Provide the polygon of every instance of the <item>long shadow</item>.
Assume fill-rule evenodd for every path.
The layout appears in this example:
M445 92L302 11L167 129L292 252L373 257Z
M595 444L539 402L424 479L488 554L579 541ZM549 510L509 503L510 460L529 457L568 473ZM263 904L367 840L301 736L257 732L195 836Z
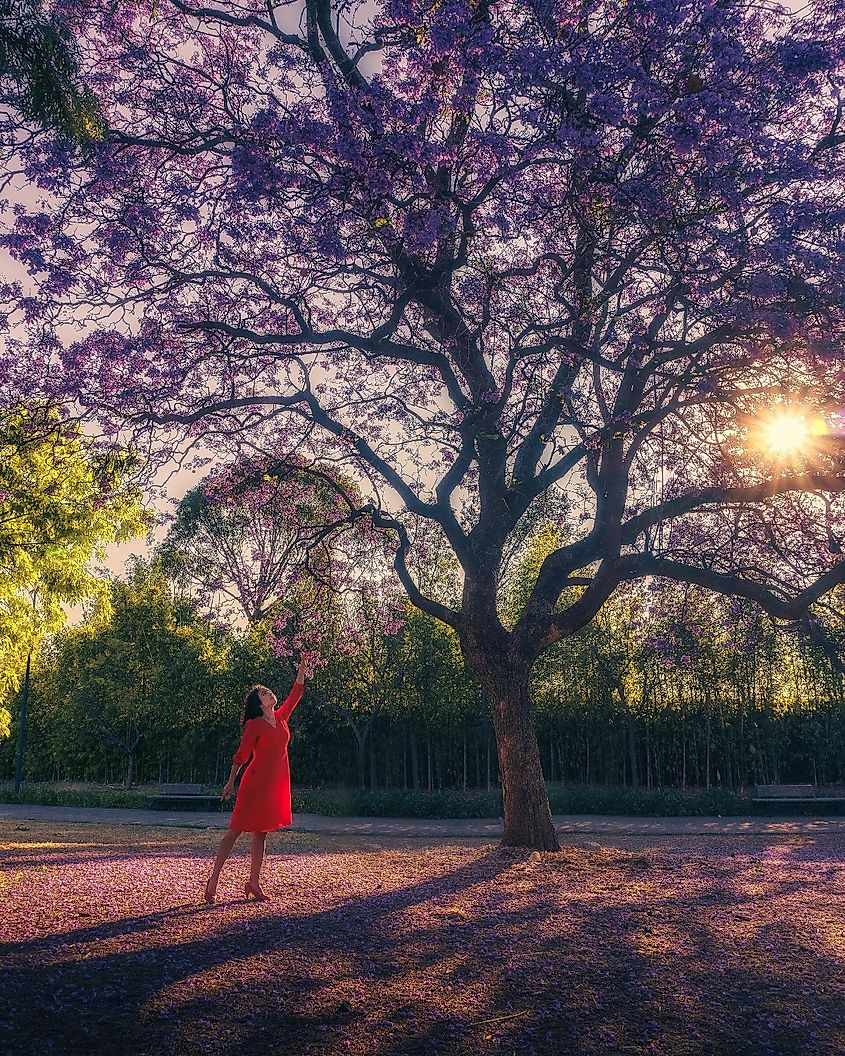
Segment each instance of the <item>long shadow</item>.
M493 965L499 969L496 989L487 1002L491 1009L517 1010L515 1018L481 1028L499 1033L487 1036L487 1050L524 1053L697 1053L722 1056L806 1056L809 1052L837 1056L845 1052L845 983L842 959L808 950L791 922L766 923L746 945L749 959L740 964L721 932L723 925L706 923L708 908L750 908L748 896L721 889L716 878L714 887L686 896L681 890L662 901L661 911L633 906L569 905L569 933L544 940L535 933L529 957L508 958L509 950L500 943ZM414 1043L418 1052L435 1051L447 1041L451 1051L471 1051L471 1044L455 1047L456 1024L429 1017L429 1024ZM379 1048L380 1056L406 1056L411 1050L405 1037ZM684 942L668 950L660 948L660 938L667 928L683 929ZM781 883L768 901L811 889L808 882ZM494 933L486 932L473 945L491 954L497 950ZM840 986L820 993L815 981L838 974ZM557 966L551 984L546 968ZM518 1010L528 1008L530 1016L520 1018ZM647 949L652 937L657 939L653 952ZM448 955L442 935L439 950Z
M790 1053L841 1056L845 1020L834 990L815 987L814 1007L797 1017L785 1005L786 998L802 1000L802 982L835 977L843 962L807 949L791 921L770 922L743 945L749 956L740 973L719 921L707 917L744 907L759 914L778 900L812 892L813 877L770 877L765 895L749 896L731 887L742 880L726 861L712 862L709 876L679 877L641 905L630 894L652 869L646 856L627 856L606 864L611 883L605 893L578 893L578 873L494 851L461 868L394 891L373 894L327 909L292 917L257 909L211 935L145 950L140 974L137 951L96 952L95 944L150 930L183 911L177 909L41 938L2 949L14 970L0 1000L23 999L8 1025L16 1032L17 1052L42 1051L48 1035L33 1028L37 1016L51 1016L74 1052L175 1054L190 1051L202 1023L215 1023L217 1034L194 1051L232 1055L242 1052L336 1052L373 1022L364 1000L310 1010L295 1007L298 999L319 1003L321 987L293 953L349 964L372 1002L398 981L430 980L433 991L391 997L391 1028L381 1027L379 1056L433 1052L603 1053L780 1056ZM146 1007L166 986L189 987L178 1006L178 1025L148 1043L143 1033L155 1018ZM454 993L483 982L488 1015L480 1023L445 1006L438 985ZM98 992L107 998L115 1022L124 1029L91 1043L97 1021L80 996ZM434 904L467 895L478 885L478 903L469 919L432 917ZM259 966L243 987L215 975L215 970L247 960ZM48 985L51 955L60 946L84 946L57 970L58 990ZM288 977L267 977L263 959L269 954L290 965ZM209 988L191 986L189 980L203 972L218 980ZM413 925L390 917L418 909ZM680 933L680 939L660 948L667 929ZM491 896L490 884L507 879L509 884ZM237 1034L227 1036L225 1024L235 1019ZM811 859L840 868L818 852Z
M203 860L210 868L216 849L216 839L210 847L183 847L176 840L160 845L149 845L142 843L135 845L87 844L82 848L74 846L68 850L59 845L49 847L35 846L30 850L25 847L17 847L11 850L0 850L0 867L10 870L41 867L62 868L73 865L88 864L93 860L131 863L140 858L192 858ZM314 837L314 847L300 843L268 847L268 860L306 853L322 856L349 853L347 845L332 846L318 845L319 834L307 834ZM383 838L362 836L355 839L356 854L382 851L393 847L392 840L403 841L403 837L389 837ZM232 855L235 859L249 856L249 842L245 836L236 844Z
M390 915L444 896L453 897L473 885L488 883L512 865L512 858L493 853L456 870L394 891L388 891L293 919L276 914L264 916L260 933L251 928L245 935L243 919L211 936L145 950L95 953L96 944L149 931L171 917L197 913L197 909L166 911L48 936L0 948L13 970L13 983L0 996L0 1006L19 997L20 1017L10 1008L9 1026L17 1040L17 1051L29 1036L36 1050L44 1038L32 1029L34 1023L55 1021L57 1011L64 1011L66 1002L75 1007L75 1016L63 1028L67 1039L73 1038L73 1052L84 1052L92 1023L78 1003L78 995L93 992L107 995L113 1019L128 1023L165 985L245 959L277 951L279 943L337 956L351 949L374 951L383 946L387 931L378 924ZM59 947L75 954L74 959L60 961L60 986L57 990L49 973L45 978L44 964ZM289 1029L315 1029L315 1018L281 1010ZM344 1023L349 1017L342 1011L324 1013L320 1021L325 1027ZM125 993L108 981L133 979L134 987ZM121 1034L120 1051L129 1052L128 1038ZM255 1013L255 996L251 994L248 1012ZM144 965L142 977L137 976L139 961ZM433 948L425 963L438 956ZM100 1040L98 1052L108 1051ZM73 946L84 946L77 954Z
M93 862L118 864L136 862L141 855L144 859L195 859L204 861L210 869L213 856L208 850L198 849L182 849L172 847L138 847L134 854L125 851L117 852L108 851L93 847L87 852L53 852L40 849L32 853L18 852L7 852L0 857L0 867L9 870L17 870L47 867L60 869L77 865L85 865ZM242 858L250 856L248 844L236 847L233 853L233 858Z
M509 859L493 852L444 876L430 878L405 888L371 896L301 918L296 918L298 923L309 920L319 927L321 923L363 911L369 919L405 908L445 893L455 893L464 887L488 880L508 867ZM0 943L0 956L13 952L23 954L84 942L127 935L146 930L156 922L172 913L194 908L207 913L214 913L213 907L198 906L194 907L177 906L172 909L139 917L126 918L89 928L74 929L60 934L41 937L21 943ZM288 922L288 918L277 916L273 919Z

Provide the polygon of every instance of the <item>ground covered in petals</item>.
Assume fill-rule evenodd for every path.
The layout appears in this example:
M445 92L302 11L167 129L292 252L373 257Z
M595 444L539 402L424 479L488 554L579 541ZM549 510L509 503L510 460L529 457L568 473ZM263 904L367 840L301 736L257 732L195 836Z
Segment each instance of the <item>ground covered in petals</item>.
M845 840L840 836L778 838L744 837L619 840L603 846L581 838L556 855L502 850L484 841L449 842L283 833L272 836L265 885L276 897L268 904L245 903L239 892L247 871L246 845L230 861L214 908L200 904L199 895L220 831L0 823L0 964L0 1048L16 1055L54 1053L141 1056L280 1054L415 1056L419 1054L619 1054L768 1056L845 1054Z

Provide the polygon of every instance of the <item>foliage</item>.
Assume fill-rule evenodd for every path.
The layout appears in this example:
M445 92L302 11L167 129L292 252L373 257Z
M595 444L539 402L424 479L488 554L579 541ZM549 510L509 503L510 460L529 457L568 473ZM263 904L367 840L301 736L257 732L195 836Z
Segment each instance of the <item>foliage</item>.
M843 30L836 3L820 0L799 11L745 0L568 0L532 3L307 0L298 23L288 5L167 3L152 21L144 5L65 0L62 11L77 34L111 130L85 170L70 170L49 138L10 139L9 155L54 204L20 208L3 244L28 270L38 292L8 289L30 381L59 399L68 392L113 426L154 426L161 441L205 436L220 451L305 452L337 466L360 488L363 510L395 535L397 569L413 604L456 629L468 664L490 695L500 757L523 821L506 805L508 839L551 841L529 711L528 676L538 655L587 626L622 584L654 576L753 601L776 619L798 620L845 578L840 539L845 529L841 439L843 302ZM519 611L502 622L501 574L511 537L554 486L566 491L565 531L539 567ZM413 518L429 519L462 568L462 596L451 604L426 594L415 574ZM89 312L90 330L60 347L65 376L46 370L56 346L42 338L82 308ZM765 440L788 419L807 422L807 440L790 454Z
M309 466L293 455L284 461L252 457L219 467L181 500L174 523L158 553L159 564L186 594L222 616L235 615L254 625L303 590L331 595L343 592L360 569L362 550L378 548L380 537L361 519L355 519L346 496L352 485L339 483L329 467Z
M72 757L89 760L116 754L126 766L126 787L132 786L138 745L151 740L159 753L171 749L188 753L213 740L230 722L229 709L221 702L219 678L226 669L226 654L189 606L174 602L162 577L138 562L127 583L112 582L108 603L85 624L69 629L55 646L52 665L36 680L36 694L43 693L40 717L33 722L44 739L41 744L52 764L63 769Z
M835 348L842 326L840 85L843 39L833 7L819 1L804 15L746 3L563 3L552 18L533 4L355 5L347 11L349 42L336 35L328 6L288 33L260 5L237 12L174 1L154 24L138 6L82 1L62 6L84 46L113 127L86 174L57 176L50 144L37 139L18 149L28 176L63 200L60 211L22 211L5 243L38 281L41 295L17 302L24 316L57 322L79 297L101 318L116 287L145 314L138 333L103 326L64 351L74 392L101 411L177 426L277 453L304 444L349 467L399 538L399 567L415 603L457 627L480 649L479 621L495 607L496 579L506 542L525 514L557 482L587 522L548 557L514 628L490 627L488 664L503 650L522 663L589 621L621 581L657 574L752 598L773 613L796 617L843 573L828 544L842 518L836 425L842 379ZM381 494L391 488L410 514L438 524L468 579L460 612L425 598L408 571L407 520ZM778 466L751 446L756 419L785 404L821 422L821 440L790 466ZM771 534L804 538L787 577ZM755 577L726 555L751 548L758 557ZM208 62L226 70L225 91L201 72ZM569 585L585 587L560 612L554 605ZM831 496L824 526L817 515L819 490Z
M106 131L98 100L90 88L81 81L78 49L73 34L57 14L50 11L44 0L3 0L0 10L0 100L18 109L24 118L80 143L103 138Z
M0 417L0 662L0 691L7 694L17 686L25 657L65 624L67 606L105 594L105 583L91 563L104 557L106 544L138 535L148 523L139 492L131 479L132 459L127 453L96 445L56 412L45 409L20 407Z
M821 786L845 782L845 686L842 675L812 642L762 622L752 606L743 618L716 610L709 635L702 633L697 607L708 596L688 597L680 587L673 607L652 609L648 590L618 597L589 628L546 653L534 670L534 704L545 777L556 810L700 813L707 794L716 813L733 813L731 794L758 782L816 782ZM293 664L273 650L266 623L236 630L218 628L185 603L156 571L139 566L127 584L113 584L110 603L48 645L34 671L28 778L61 777L114 782L126 778L131 746L136 781L149 784L162 780L220 783L238 739L240 703L250 685L261 681L283 696L291 685ZM302 788L306 803L321 803L319 786L363 786L393 795L425 786L457 804L450 790L464 789L487 794L487 754L491 746L478 686L462 659L456 634L432 618L411 609L393 636L362 615L357 637L371 643L350 653L341 641L328 650L296 713L290 749L295 793ZM0 773L10 774L12 744L0 745ZM492 745L490 793L498 795L498 758ZM696 635L692 645L686 618L693 618Z

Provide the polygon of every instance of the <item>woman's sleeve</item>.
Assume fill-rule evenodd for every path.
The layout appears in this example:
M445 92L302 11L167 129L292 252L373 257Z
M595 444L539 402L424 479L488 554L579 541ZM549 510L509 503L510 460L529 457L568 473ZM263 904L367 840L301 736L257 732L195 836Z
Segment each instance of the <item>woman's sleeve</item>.
M284 702L277 710L277 714L282 720L287 721L303 694L303 684L295 682L293 688Z
M233 757L233 764L242 765L247 762L251 755L258 736L258 728L255 720L248 720L245 725L240 745Z

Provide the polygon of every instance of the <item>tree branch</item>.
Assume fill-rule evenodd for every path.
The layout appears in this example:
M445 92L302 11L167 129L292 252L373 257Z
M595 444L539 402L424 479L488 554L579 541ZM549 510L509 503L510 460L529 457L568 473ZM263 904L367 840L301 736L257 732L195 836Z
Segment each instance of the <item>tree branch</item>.
M656 524L711 505L756 503L772 497L794 491L823 491L837 493L845 492L845 475L807 473L789 477L778 477L758 485L731 488L714 487L667 500L633 517L622 526L622 545L633 545L638 535Z

